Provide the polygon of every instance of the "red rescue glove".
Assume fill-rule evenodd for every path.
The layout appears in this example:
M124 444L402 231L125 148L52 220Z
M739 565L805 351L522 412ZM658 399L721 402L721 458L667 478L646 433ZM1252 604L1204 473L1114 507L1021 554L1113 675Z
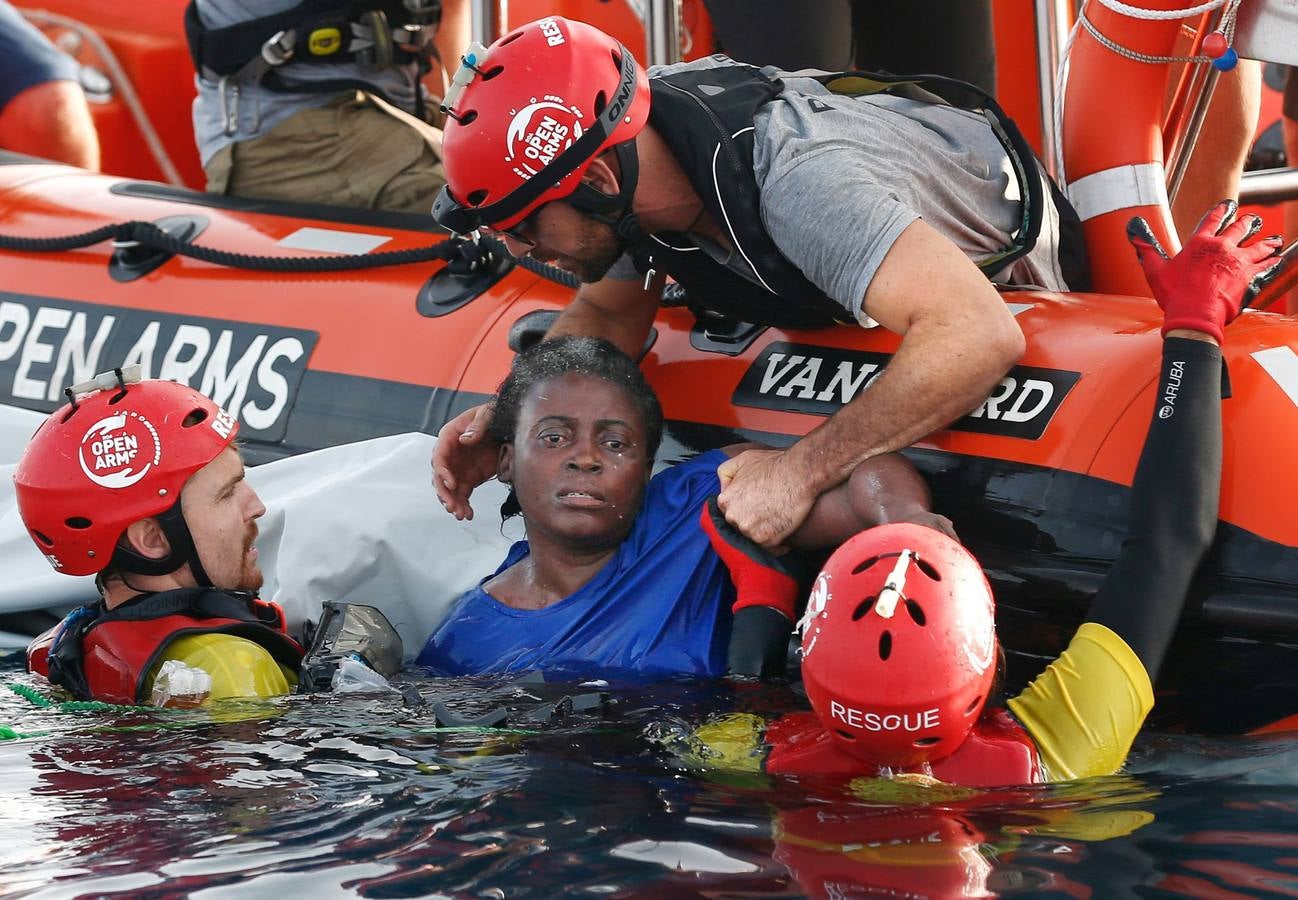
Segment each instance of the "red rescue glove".
M1244 246L1261 229L1261 218L1251 214L1235 222L1238 203L1226 199L1210 209L1181 251L1170 259L1145 219L1136 216L1129 221L1126 230L1155 298L1165 315L1162 333L1181 328L1207 333L1221 343L1224 329L1266 284L1275 278L1294 256L1294 246L1281 250L1282 238L1274 235Z
M737 598L731 609L736 613L747 607L767 607L780 613L791 622L795 617L795 608L799 592L798 583L779 559L762 546L750 540L726 521L717 504L717 498L713 495L702 507L699 525L708 536L714 550L726 564L737 593Z

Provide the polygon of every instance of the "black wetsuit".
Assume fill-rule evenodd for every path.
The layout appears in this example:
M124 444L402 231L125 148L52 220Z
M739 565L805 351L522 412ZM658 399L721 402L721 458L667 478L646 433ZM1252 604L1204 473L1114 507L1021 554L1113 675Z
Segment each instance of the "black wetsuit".
M1180 618L1190 582L1216 531L1222 451L1221 416L1222 355L1216 344L1181 338L1165 339L1155 410L1133 482L1129 523L1122 549L1093 602L1087 618L1116 632L1136 653L1154 682Z

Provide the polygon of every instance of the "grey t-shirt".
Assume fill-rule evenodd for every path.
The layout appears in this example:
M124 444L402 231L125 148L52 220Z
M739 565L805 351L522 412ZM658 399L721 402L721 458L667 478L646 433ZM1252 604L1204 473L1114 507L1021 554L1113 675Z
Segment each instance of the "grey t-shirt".
M977 113L885 95L856 98L833 94L813 78L782 72L786 90L760 110L754 122L754 162L763 225L783 254L828 296L840 302L853 318L863 322L861 306L866 289L897 237L919 217L978 262L1006 248L1021 219L1019 188L1009 157L986 119ZM1033 250L995 280L1065 290L1057 261L1058 222L1052 206ZM751 281L757 279L740 254L729 254L704 239L699 247ZM651 76L734 64L723 56L652 69ZM609 274L613 277L634 277L629 259L622 259Z
M328 104L336 93L289 93L271 90L254 83L239 82L236 99L233 82L225 87L225 110L236 114L236 127L232 133L225 134L226 123L222 113L221 93L217 84L198 76L196 80L198 91L193 107L194 130L202 163L206 165L215 153L229 144L261 136L298 111ZM358 64L320 65L287 63L279 69L279 76L289 84L338 79L357 79L372 85L386 97L406 110L414 109L417 73L415 64L376 71ZM196 0L198 16L208 28L217 28L284 11L298 4L301 0Z

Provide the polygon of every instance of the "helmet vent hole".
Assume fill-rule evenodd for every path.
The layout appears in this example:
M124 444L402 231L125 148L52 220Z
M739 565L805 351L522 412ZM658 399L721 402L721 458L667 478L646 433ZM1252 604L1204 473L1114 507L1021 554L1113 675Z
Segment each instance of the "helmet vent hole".
M892 648L892 637L890 631L885 630L880 637L879 644L879 653L880 659L886 661L890 656Z
M523 36L524 32L521 28L501 40L499 46L503 47L517 40Z
M43 533L34 529L31 529L31 533L38 543L48 548L53 548L54 544L53 540Z
M469 110L459 115L458 124L464 126L471 124L478 116L478 110Z
M504 66L500 65L496 65L485 70L481 73L481 77L484 81L489 80L497 76L504 70ZM476 112L474 114L476 117Z
M486 201L489 193L487 189L479 189L469 193L466 198L467 202L473 206L479 206Z
M872 557L860 563L854 568L852 570L851 574L856 575L861 573L880 561L880 557Z
M969 704L964 713L965 717L974 713L980 706L984 697L980 695Z
M922 608L917 602L908 598L904 601L906 609L912 619L917 625L922 626L926 625L926 618Z
M849 741L856 741L856 735L843 729L836 729L836 734L843 739Z
M918 739L913 742L913 746L920 748L924 748L931 747L937 744L941 741L941 737L927 737Z
M878 597L872 595L864 599L855 609L851 617L852 621L858 621L866 615L867 615Z
M598 118L602 113L607 105L607 95L604 91L600 91L596 96L594 102L594 107L595 117Z
M93 524L90 519L83 517L71 517L66 519L64 524L71 529L82 530L90 528Z
M206 420L208 415L206 410L202 409L195 409L188 413L181 424L181 428L189 428L199 424Z
M942 581L940 572L930 563L917 554L913 558L914 563L919 570L929 578L934 581Z

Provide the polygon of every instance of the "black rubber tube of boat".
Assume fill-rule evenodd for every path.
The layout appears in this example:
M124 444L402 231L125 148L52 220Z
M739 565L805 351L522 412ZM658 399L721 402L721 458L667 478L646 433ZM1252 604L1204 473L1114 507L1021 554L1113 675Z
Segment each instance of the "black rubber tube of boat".
M269 257L237 253L198 245L171 235L151 222L130 221L106 226L79 234L45 238L31 238L0 234L0 249L22 252L60 252L90 246L104 241L133 242L161 251L227 267L260 271L300 273L348 271L441 260L450 262L461 255L468 241L454 238L431 246L407 250L333 256ZM525 257L516 261L526 269L565 286L575 288L579 282L571 273ZM497 253L506 252L502 244L489 238L482 238L488 249Z

